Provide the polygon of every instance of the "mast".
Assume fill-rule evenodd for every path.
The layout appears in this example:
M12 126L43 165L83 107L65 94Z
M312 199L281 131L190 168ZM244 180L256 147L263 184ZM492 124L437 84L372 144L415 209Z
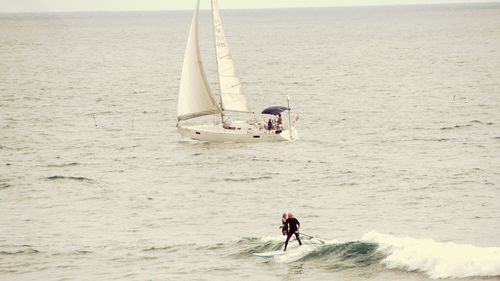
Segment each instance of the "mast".
M219 102L221 110L220 114L221 116L221 122L223 125L224 121L224 111L222 99L222 95L220 83L219 70L219 61L217 51L216 28L215 24L216 26L214 15L214 5L213 0L211 0L211 7L212 11L211 15L212 17L212 21L214 40L214 47L216 64L217 82L218 87L219 91Z
M290 100L290 96L287 96L288 113L288 117L289 131L290 140L292 140L292 130L291 115Z

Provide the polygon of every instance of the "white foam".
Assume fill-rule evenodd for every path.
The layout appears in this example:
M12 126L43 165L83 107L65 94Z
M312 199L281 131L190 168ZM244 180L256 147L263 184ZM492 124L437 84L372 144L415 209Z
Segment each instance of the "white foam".
M429 239L417 239L410 237L399 237L380 233L373 231L364 235L362 240L379 244L378 250L388 256L381 262L391 269L403 269L411 271L420 271L424 272L434 279L443 278L462 278L476 276L500 276L500 248L496 247L483 248L470 245L451 243L442 243Z
M315 245L304 245L300 246L293 246L288 248L287 253L286 255L273 257L273 262L284 263L288 263L296 261L300 259L315 250L319 246Z
M265 236L260 238L261 242L267 242L271 241L273 242L284 241L284 239L283 237L287 238L286 237L286 236Z

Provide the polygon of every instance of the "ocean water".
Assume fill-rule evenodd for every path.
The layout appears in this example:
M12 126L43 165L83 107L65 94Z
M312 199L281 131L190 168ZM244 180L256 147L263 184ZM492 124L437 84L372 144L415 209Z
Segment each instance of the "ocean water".
M0 14L0 280L429 280L433 279L498 280L500 271L500 8L498 4L222 11L228 41L250 105L257 112L266 106L284 104L289 94L301 139L287 143L235 144L210 144L181 139L176 130L176 101L184 50L192 12L168 12L17 14ZM302 224L301 231L326 241L326 245L306 239L300 248L293 239L288 255L272 259L259 259L251 253L280 250L284 241L278 228L283 211L293 212ZM211 86L215 86L213 45L208 11L201 12L202 55Z

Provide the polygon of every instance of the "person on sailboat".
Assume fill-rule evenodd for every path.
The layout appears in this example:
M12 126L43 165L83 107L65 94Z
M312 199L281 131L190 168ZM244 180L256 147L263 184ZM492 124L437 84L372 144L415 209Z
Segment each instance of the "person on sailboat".
M282 124L283 120L282 121L282 117L280 113L277 115L277 124L278 128L280 128Z
M287 236L288 232L288 227L286 222L287 218L287 213L283 213L282 216L282 221L281 219L282 225L283 226L280 226L282 233L285 236Z
M276 118L276 133L278 134L282 132L282 118L280 113L279 113Z
M284 251L286 251L288 243L291 237L291 236L295 234L295 236L300 245L302 245L299 235L300 223L293 215L292 213L288 213L286 223L288 227L288 232L287 237L285 243Z
M267 129L270 130L272 130L273 126L273 123L271 118L269 118L267 125Z

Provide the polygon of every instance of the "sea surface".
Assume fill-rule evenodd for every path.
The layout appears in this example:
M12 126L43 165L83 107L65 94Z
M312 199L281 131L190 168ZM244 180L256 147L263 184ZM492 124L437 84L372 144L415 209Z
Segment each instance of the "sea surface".
M181 139L176 129L176 105L182 62L192 11L29 14L0 14L0 281L27 280L418 280L498 280L500 276L500 4L468 5L406 6L272 10L221 10L231 51L250 106L257 112L269 105L286 105L286 96L290 97L300 139L294 142L249 144L212 144ZM304 239L303 247L292 239L288 255L271 259L257 258L252 253L279 250L284 246L279 226L282 213L292 211L301 223L301 231L325 241ZM209 81L216 93L213 45L209 13L203 10L200 21L202 55Z

